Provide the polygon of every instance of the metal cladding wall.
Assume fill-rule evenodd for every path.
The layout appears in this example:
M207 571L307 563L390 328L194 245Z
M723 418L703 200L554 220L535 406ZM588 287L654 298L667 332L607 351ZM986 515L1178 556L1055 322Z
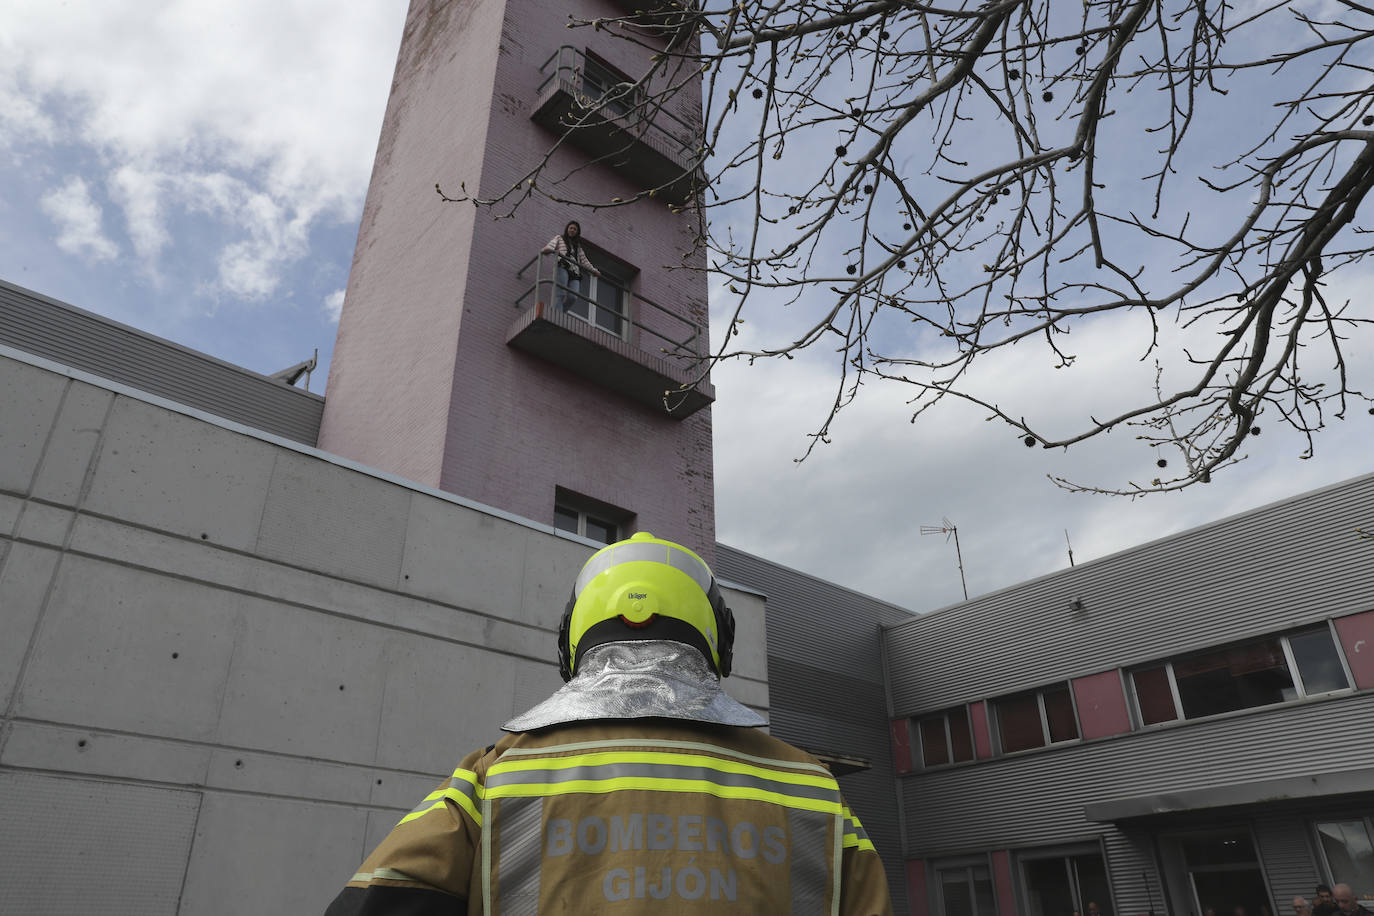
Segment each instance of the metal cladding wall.
M812 752L829 752L868 759L871 769L838 778L847 800L864 825L886 865L890 890L899 913L907 911L905 876L880 656L879 628L909 619L912 612L718 543L715 570L723 578L759 590L767 596L768 659L771 706L770 733Z
M0 874L0 912L63 916L73 913L321 913L369 850L469 752L497 739L501 723L561 685L554 659L555 629L571 582L594 546L537 524L359 468L312 449L228 428L214 419L34 358L0 357ZM740 630L731 694L768 714L763 599L730 590Z
M1353 529L1374 523L1374 475L1367 475L921 616L885 633L893 713L909 715L1219 644L1374 608L1374 550ZM1080 611L1069 608L1074 597L1084 602Z
M1232 823L1251 827L1270 887L1281 906L1295 893L1310 893L1317 876L1308 836L1312 816L1343 794L1346 812L1368 809L1374 797L1374 691L1367 687L928 770L899 777L909 857L926 861L954 855L1100 842L1105 852L1118 914L1158 911L1165 890L1155 870L1152 837L1161 830ZM906 717L1137 664L1332 619L1351 624L1374 605L1374 548L1354 530L1374 522L1374 476L1364 476L923 616L886 630L883 637L893 715ZM1126 810L1172 812L1111 821Z
M258 429L311 446L316 444L325 398L89 312L0 280L0 343Z

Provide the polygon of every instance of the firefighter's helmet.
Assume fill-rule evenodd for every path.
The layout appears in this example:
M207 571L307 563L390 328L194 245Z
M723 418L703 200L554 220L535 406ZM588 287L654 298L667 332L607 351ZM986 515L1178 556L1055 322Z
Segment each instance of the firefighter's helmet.
M667 639L685 643L699 649L722 678L730 674L733 653L734 619L707 564L693 551L643 531L596 552L582 568L562 617L558 637L560 672L565 681L570 680L588 649L610 642Z

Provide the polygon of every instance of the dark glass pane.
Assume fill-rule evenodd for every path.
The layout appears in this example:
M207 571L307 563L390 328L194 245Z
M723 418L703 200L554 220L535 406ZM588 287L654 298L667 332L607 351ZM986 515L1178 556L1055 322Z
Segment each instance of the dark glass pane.
M972 892L966 867L957 869L939 870L943 908L943 916L975 916L973 905Z
M1081 911L1073 895L1065 860L1061 858L1025 860L1022 865L1028 897L1030 916L1064 916Z
M1184 838L1180 843L1187 865L1190 869L1201 866L1251 864L1258 862L1248 832L1240 831L1223 832L1195 835Z
M1328 628L1324 627L1288 637L1291 650L1299 671L1305 694L1312 695L1342 689L1349 686L1340 658Z
M1346 883L1355 888L1357 895L1374 887L1374 845L1363 820L1324 822L1317 825L1318 835L1335 883Z
M578 533L578 513L562 507L555 507L555 514L554 525L556 529L567 531L573 533Z
M1174 672L1185 717L1192 718L1281 702L1294 696L1296 692L1279 642L1274 639L1235 647L1175 661Z
M970 870L973 879L974 899L974 907L976 916L998 916L990 873L986 866L973 866Z
M949 763L949 754L945 730L945 719L943 715L925 719L920 722L920 730L924 765L931 766Z
M1051 742L1056 742L1077 739L1079 735L1069 690L1066 686L1044 690L1043 694L1046 717L1049 728Z
M1045 742L1038 701L1035 693L993 701L995 709L1002 751L1009 752L1044 746Z
M617 539L617 526L613 523L608 522L588 516L586 520L586 538L606 544L614 543Z
M596 288L597 309L594 323L618 336L623 336L623 291L614 284L620 282L607 274L597 279Z
M1144 725L1174 720L1178 718L1169 681L1167 667L1161 666L1134 672L1132 676L1138 706Z
M1112 906L1104 860L1101 855L1091 854L1075 856L1070 859L1077 881L1083 916L1114 916L1114 910Z
M968 714L966 707L959 707L951 710L947 713L951 744L951 758L955 763L974 759L974 751Z

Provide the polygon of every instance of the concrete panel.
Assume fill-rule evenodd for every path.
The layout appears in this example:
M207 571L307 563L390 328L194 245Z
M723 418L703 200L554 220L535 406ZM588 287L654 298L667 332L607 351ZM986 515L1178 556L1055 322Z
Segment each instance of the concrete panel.
M402 628L506 652L544 658L550 636L547 632L481 615L467 613L419 599L329 577L191 541L84 515L79 516L71 541L72 550L281 601L329 610L392 628Z
M382 809L392 826L405 814L410 811L424 798L439 785L445 782L460 760L456 759L440 772L422 774L402 773L378 770L373 772L374 776L369 807Z
M256 548L258 555L305 568L395 589L399 580L411 494L408 489L316 458L281 449L278 453Z
M724 588L724 597L735 618L736 628L733 671L740 675L766 682L768 677L767 664L766 614L764 600L755 594Z
M225 744L358 763L371 763L375 757L384 678L383 643L377 628L313 611L290 608L259 599L244 598L245 631L235 655L223 703L219 736Z
M450 772L467 753L500 740L500 725L508 719L518 663L508 657L477 649L397 633L386 642L386 688L377 753L378 765L442 775Z
M455 606L506 617L521 605L527 529L506 520L422 494L413 495L406 538L401 590Z
M156 735L200 739L213 738L233 645L241 596L193 583L67 554L62 564L29 668L19 688L18 714L27 717Z
M556 641L556 634L549 634L546 640L546 663L538 663L521 661L512 666L515 673L515 682L514 693L510 700L510 715L515 716L524 712L546 699L564 685L557 666Z
M16 497L0 494L0 538L12 536L25 501Z
M54 421L69 380L62 376L0 356L0 443L0 490L26 494L41 459L48 432Z
M4 748L0 763L12 767L38 769L195 786L203 784L211 752L208 747L142 737L31 723L15 722Z
M57 547L63 546L74 515L74 510L28 501L19 519L15 534L15 538Z
M214 750L209 763L209 774L205 783L208 787L249 793L358 804L367 801L375 777L370 769L324 762L314 759L294 758L230 748L219 748Z
M72 382L52 430L50 441L33 485L32 496L75 507L79 500L83 484L100 439L103 427L114 397L113 393L84 383Z
M0 912L38 916L92 913L150 916L175 914L197 810L199 793L13 772L0 772ZM265 907L258 912L282 911Z
M112 407L92 484L84 505L91 511L187 537L248 551L255 547L276 454L283 449L158 407L120 396Z
M595 552L595 548L550 534L526 529L524 582L518 619L556 632L560 618L578 574L588 558Z
M179 916L222 916L226 913L267 914L322 913L362 862L356 855L362 844L367 820L360 808L207 792L197 825Z
M366 831L354 865L354 871L381 842L397 824L405 812L396 812L371 810L367 814ZM349 879L347 874L343 876L340 886ZM415 804L425 795L423 794L416 797Z
M44 548L13 543L0 565L0 618L3 622L5 637L0 643L0 710L8 709L16 682L54 570L59 558L58 552Z

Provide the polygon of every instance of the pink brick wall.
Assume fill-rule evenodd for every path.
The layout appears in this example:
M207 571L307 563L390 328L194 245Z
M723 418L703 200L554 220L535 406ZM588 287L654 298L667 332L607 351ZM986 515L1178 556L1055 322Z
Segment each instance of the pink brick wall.
M590 212L531 196L509 220L463 205L442 205L432 190L436 180L456 193L460 181L490 197L518 182L556 136L529 120L543 62L562 44L587 47L629 75L641 72L649 52L590 30L567 30L566 10L581 8L589 16L619 14L607 0L561 4L557 16L540 0L479 0L458 4L414 0L364 217L328 388L320 447L540 521L551 522L556 485L637 512L637 528L688 543L711 560L715 542L710 410L679 422L505 345L505 333L518 314L515 302L532 282L514 274L571 217L579 220L589 241L641 269L633 289L676 313L704 317L707 294L705 275L664 270L690 249L692 218L654 199ZM570 148L556 152L542 180L561 197L594 204L631 196L640 189L604 165L584 167L584 156ZM641 309L631 315L647 323L661 319Z

